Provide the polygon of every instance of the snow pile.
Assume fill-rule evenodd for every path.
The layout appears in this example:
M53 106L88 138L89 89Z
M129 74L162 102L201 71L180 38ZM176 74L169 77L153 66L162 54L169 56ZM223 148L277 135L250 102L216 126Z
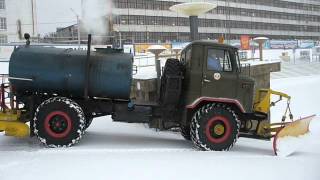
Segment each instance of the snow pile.
M153 79L157 78L157 74L155 68L155 66L152 66L152 68L148 67L138 67L138 69L137 74L133 75L133 78L136 79L140 79L144 80L149 79Z
M317 139L320 139L320 116L319 118L318 116L314 118L310 123L309 130L311 135L314 137L318 140L319 143L320 141ZM319 138L316 138L317 137Z
M320 89L320 78L319 74L314 76L307 76L291 78L279 79L271 79L271 89L282 92L284 92L292 97L291 102L291 110L294 116L294 119L299 119L299 117L306 117L311 115L316 114L320 116L319 110L320 94L319 95ZM285 100L281 101L276 106L271 108L271 122L274 123L281 121L282 116L287 105ZM276 98L271 100L274 101L278 99Z
M307 134L296 137L287 136L282 138L278 138L276 141L276 151L278 156L282 157L286 157L291 155L298 150L300 150L303 146L307 148L314 148L312 145L315 143L320 143L319 138L320 140L320 117L315 117L310 123L309 127L309 131Z

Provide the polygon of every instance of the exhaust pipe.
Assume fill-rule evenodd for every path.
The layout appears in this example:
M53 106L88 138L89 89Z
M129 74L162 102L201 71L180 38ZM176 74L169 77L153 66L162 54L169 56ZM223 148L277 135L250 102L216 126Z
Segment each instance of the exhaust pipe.
M85 81L84 94L84 98L87 99L88 99L88 93L89 79L90 65L90 61L91 47L92 35L90 34L88 34L87 52L87 55L85 69Z

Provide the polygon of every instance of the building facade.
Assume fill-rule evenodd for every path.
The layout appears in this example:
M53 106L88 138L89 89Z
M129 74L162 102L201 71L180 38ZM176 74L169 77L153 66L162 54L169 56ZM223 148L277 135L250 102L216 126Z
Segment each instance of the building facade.
M77 43L78 41L78 25L76 24L61 28L57 28L57 29L56 33L52 36L52 38L57 38L53 40L56 42L63 43ZM83 33L82 36L83 38Z
M28 32L32 37L36 37L38 33L37 34L37 30L36 9L35 0L0 0L0 44L8 43L13 42L19 42L24 41L23 34Z
M79 42L78 37L78 24L74 24L66 27L58 28L57 27L56 32L50 34L41 39L41 42L48 43L70 44L76 44ZM83 23L81 21L80 23L80 33L80 43L83 44L87 44L88 36L89 33L93 33L93 35L91 43L95 45L96 44L110 44L112 43L110 39L107 35L101 35L97 34L94 32L89 32L83 27L85 27Z
M221 35L226 39L240 39L240 35L249 35L250 37L265 36L271 39L293 40L294 39L320 40L320 0L203 0L199 2L210 2L217 3L218 7L204 15L199 16L199 35L201 39L218 39ZM170 11L169 8L173 5L184 2L191 2L191 0L113 0L114 4L113 15L113 29L118 40L120 35L123 43L158 42L178 42L189 41L190 30L188 17Z

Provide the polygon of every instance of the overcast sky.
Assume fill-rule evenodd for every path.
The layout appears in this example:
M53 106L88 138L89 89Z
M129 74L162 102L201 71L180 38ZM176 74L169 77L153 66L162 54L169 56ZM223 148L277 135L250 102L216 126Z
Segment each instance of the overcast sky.
M38 30L41 35L51 32L55 32L56 28L59 27L64 27L76 23L76 17L72 11L69 9L72 8L78 13L81 14L81 0L36 0L37 6L38 29ZM54 23L52 24L47 24L49 23Z

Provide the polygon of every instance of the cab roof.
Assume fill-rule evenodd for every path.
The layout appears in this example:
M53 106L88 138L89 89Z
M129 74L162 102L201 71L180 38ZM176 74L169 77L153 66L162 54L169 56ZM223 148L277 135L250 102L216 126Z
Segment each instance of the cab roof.
M239 49L235 47L230 45L217 43L212 40L197 40L192 42L187 46L186 47L186 48L191 46L192 45L205 45L213 47L220 47L230 49L237 49L235 50Z

